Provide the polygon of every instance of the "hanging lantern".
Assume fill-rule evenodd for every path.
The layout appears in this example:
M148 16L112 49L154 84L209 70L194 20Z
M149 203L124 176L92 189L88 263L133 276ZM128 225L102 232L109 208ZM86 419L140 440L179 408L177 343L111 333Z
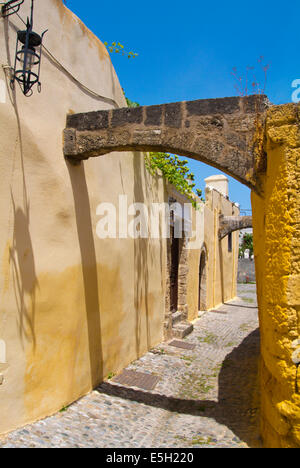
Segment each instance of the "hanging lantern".
M24 0L11 0L9 1L3 5L1 11L3 17L7 17L15 13L19 13L18 12L21 6L24 2Z
M31 9L31 19L27 18L27 25L26 30L17 32L17 39L14 72L12 80L12 86L16 80L20 85L25 96L30 96L33 94L32 87L36 84L38 84L38 91L41 92L40 73L41 57L43 37L46 31L40 36L32 30L33 26L33 0L32 0Z

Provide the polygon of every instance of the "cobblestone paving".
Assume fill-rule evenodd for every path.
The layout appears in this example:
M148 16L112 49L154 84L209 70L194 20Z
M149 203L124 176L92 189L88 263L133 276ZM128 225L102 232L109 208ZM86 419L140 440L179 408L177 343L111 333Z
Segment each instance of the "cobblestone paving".
M258 407L257 372L259 353L259 337L255 285L244 284L238 287L239 298L217 309L227 313L206 312L194 325L194 332L185 339L197 346L192 350L185 350L169 346L164 342L133 363L128 368L157 375L161 378L155 389L150 392L122 386L110 380L105 382L96 390L56 415L11 433L0 441L1 448L23 447L154 447L245 448L259 446L258 427Z

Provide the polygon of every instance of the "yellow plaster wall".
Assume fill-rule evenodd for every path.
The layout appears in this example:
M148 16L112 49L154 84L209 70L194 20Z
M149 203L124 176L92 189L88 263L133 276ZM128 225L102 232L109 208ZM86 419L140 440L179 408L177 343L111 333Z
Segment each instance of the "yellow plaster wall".
M62 150L62 135L67 113L97 110L125 105L125 98L105 47L59 0L36 0L35 6L34 29L39 33L48 28L44 45L69 72L65 72L46 52L43 56L41 73L42 93L25 98L17 85L14 94L7 85L5 100L0 102L0 254L1 258L0 291L0 340L6 341L7 363L0 363L0 372L4 379L0 389L0 434L57 411L89 391L111 372L116 373L163 339L165 246L160 240L109 239L101 240L96 236L97 206L102 202L111 202L118 208L119 194L127 195L129 202L165 202L165 188L162 180L149 175L144 165L144 156L139 153L116 153L89 160L76 167L65 162ZM16 15L7 20L0 19L0 62L4 65L13 64L17 29L25 27ZM25 2L20 13L23 18L29 13L30 2ZM70 73L87 87L102 96L96 96L71 78ZM0 79L5 81L9 78L0 67Z
M229 300L236 296L237 267L238 255L238 232L232 233L232 252L228 252L228 238L227 236L219 242L218 236L219 226L219 217L222 213L225 216L234 216L239 214L239 209L234 203L227 199L220 193L216 190L206 191L207 204L205 214L205 242L207 246L209 259L208 264L209 285L208 304L208 308L212 308Z
M261 351L262 435L265 448L300 447L300 395L296 393L296 365L292 362L293 342L300 338L300 221L300 156L299 105L291 104L270 108L267 115L266 130L267 174L261 180L264 191L264 198L252 193L254 244L257 279L261 337Z

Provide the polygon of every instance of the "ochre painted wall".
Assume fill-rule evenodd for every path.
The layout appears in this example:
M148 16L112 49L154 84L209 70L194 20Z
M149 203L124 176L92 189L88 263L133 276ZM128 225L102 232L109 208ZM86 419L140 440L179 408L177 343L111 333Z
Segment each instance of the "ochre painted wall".
M0 364L0 373L4 379L0 389L0 434L40 418L52 414L89 391L111 372L116 373L163 339L165 247L161 240L99 239L95 233L99 217L95 213L100 202L109 202L118 207L119 195L127 195L129 202L164 202L165 192L163 180L151 177L145 168L143 155L139 153L115 153L87 161L76 167L64 161L62 136L68 112L81 112L125 106L125 98L105 47L59 0L35 0L34 29L39 33L46 29L45 45L50 52L80 83L101 96L96 96L78 83L44 52L41 71L42 93L25 98L17 85L14 94L8 85L0 103L0 248L1 264L0 287L0 339L6 343L7 361ZM9 65L14 62L16 30L25 27L15 14L8 20L0 19L0 64ZM25 2L20 12L24 19L29 13L30 2ZM0 67L0 81L8 78Z
M199 274L200 260L201 251L204 249L206 253L206 309L210 309L232 299L236 296L238 249L239 232L232 233L232 252L228 251L228 236L220 241L218 237L220 215L229 216L239 215L239 208L222 194L218 190L212 189L206 189L206 202L202 209L203 231L199 237L200 245L198 249L189 251L188 268L188 319L192 320L198 317ZM195 210L193 210L193 220L196 215Z
M264 198L252 193L254 245L258 293L261 339L261 391L262 405L261 412L263 446L272 448L291 447L300 447L300 395L296 393L296 366L291 358L294 351L293 343L300 338L300 188L300 158L299 105L272 106L267 113L266 130L267 173L262 179Z
M208 251L208 302L207 304L208 308L212 308L233 298L236 296L237 265L238 255L238 242L239 232L232 233L232 251L228 252L228 238L227 236L220 242L218 238L219 222L219 218L220 214L227 216L239 215L239 209L234 203L227 199L216 190L206 190L206 197L207 201L205 213L205 241Z

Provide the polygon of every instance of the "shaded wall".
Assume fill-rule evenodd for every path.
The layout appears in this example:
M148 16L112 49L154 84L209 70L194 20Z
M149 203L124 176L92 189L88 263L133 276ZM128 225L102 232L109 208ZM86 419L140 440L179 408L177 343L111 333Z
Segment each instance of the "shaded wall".
M265 447L300 447L300 396L296 381L296 367L295 354L298 349L298 360L300 360L300 323L300 223L300 189L299 185L300 173L299 105L274 106L268 111L266 123L265 147L268 163L266 176L261 179L264 189L264 199L252 193L253 225L254 245L261 337L262 435Z

